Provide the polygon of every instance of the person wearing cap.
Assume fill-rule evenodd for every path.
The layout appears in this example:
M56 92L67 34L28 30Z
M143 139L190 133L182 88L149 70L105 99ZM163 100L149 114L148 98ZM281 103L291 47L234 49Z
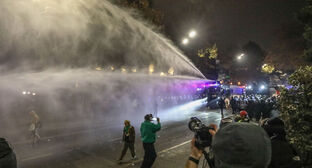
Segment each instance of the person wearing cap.
M248 117L248 113L244 110L240 112L240 115L235 118L235 122L249 122L250 121Z
M220 129L214 134L212 144L212 149L214 156L214 163L216 168L267 168L270 163L271 157L271 143L269 138L265 131L261 127L248 123L229 123L229 124ZM191 143L191 155L188 160L186 164L185 168L197 168L199 161L202 156L203 152L195 147L195 143Z
M160 120L161 119L157 118L157 124L155 124L151 122L153 118L152 114L149 114L144 117L145 121L141 124L140 133L141 131L141 139L143 143L144 153L144 159L142 163L141 168L151 168L157 156L154 146L154 144L156 140L156 132L160 130L161 128Z
M125 120L124 123L123 135L122 139L124 143L123 149L121 155L119 159L119 163L121 162L126 153L128 149L129 148L131 152L132 158L132 159L136 159L138 157L136 157L134 145L135 141L135 130L133 126L131 125L129 120Z

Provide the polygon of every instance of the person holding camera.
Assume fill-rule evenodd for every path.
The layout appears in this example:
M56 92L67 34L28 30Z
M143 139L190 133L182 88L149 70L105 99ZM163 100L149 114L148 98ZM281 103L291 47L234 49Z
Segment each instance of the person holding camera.
M157 124L152 123L153 118L152 114L148 114L144 116L145 121L141 124L140 133L141 131L141 139L143 143L144 153L144 159L142 163L141 168L151 168L157 156L154 146L154 144L156 140L156 132L160 130L161 128L160 120L161 119L157 118Z
M203 149L198 149L197 145L196 144L196 137L194 137L191 142L191 150L189 158L186 164L185 168L197 168L199 161L203 154ZM213 136L215 135L217 130L217 126L215 124L211 124L206 128L211 128L207 130L211 136ZM190 129L192 130L191 127Z
M219 130L214 134L211 146L214 157L214 167L217 168L266 168L269 166L271 158L271 144L270 139L266 133L261 127L248 123L229 123ZM193 139L191 145L191 153L189 158L186 163L185 168L198 168L199 161L203 154L203 150L196 147L196 141L197 140Z
M121 163L122 160L126 153L128 149L129 147L131 152L132 158L132 159L136 159L137 158L135 152L134 146L135 140L135 130L133 126L131 125L129 120L125 120L124 123L123 136L122 141L123 139L124 145L121 155L119 159L119 163Z

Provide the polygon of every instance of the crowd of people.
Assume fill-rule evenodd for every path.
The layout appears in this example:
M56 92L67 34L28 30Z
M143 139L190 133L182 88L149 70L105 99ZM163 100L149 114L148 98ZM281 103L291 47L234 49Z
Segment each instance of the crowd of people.
M241 112L243 110L247 112L248 113L248 117L253 120L258 121L262 118L268 118L272 117L272 112L276 110L277 108L277 102L276 97L269 97L262 95L251 95L247 96L235 96L227 98L220 98L218 102L219 107L220 107L222 117L223 119L223 110L224 106L227 109L232 111L232 114L237 114Z
M271 111L276 108L276 99L273 97L268 98L263 96L254 95L245 97L231 97L229 100L220 98L219 103L221 110L224 107L232 109L232 113L240 115L224 118L222 112L222 118L218 130L215 124L213 129L208 132L213 136L211 144L209 147L212 158L209 162L210 168L289 168L300 168L300 159L294 147L290 144L286 138L286 133L284 127L284 122L279 118L275 117L271 118ZM140 168L151 168L157 156L154 145L156 138L156 132L161 129L160 118L153 118L153 114L146 114L140 128L140 133L144 151L144 157ZM137 159L134 146L136 133L134 128L129 120L125 120L123 131L123 147L118 162L121 163L128 149L130 149L132 159ZM4 165L8 168L16 168L16 157L11 147L5 140L0 138L0 167ZM198 148L194 137L191 142L190 155L186 163L185 168L197 168L200 160L204 154L204 148ZM39 139L35 130L40 128L39 119L35 112L29 113L33 116L32 127L33 136L35 140ZM259 120L259 125L255 124L256 122L251 123L249 119Z
M211 145L209 148L213 156L213 159L204 159L210 162L210 168L297 168L301 167L299 154L286 138L285 126L283 120L277 117L272 117L272 111L276 110L276 98L256 95L245 97L231 97L231 99L225 99L220 98L218 104L220 108L222 119L219 126L219 129L212 133L210 132L213 137ZM196 147L195 143L195 139L192 139L190 155L184 168L197 168L200 159L203 155L204 150ZM228 109L232 109L232 113L237 115L224 118L223 115L223 109L224 105ZM252 119L260 122L250 122L250 119Z
M298 155L295 149L286 139L286 135L284 127L284 122L278 118L271 118L264 121L259 125L246 122L221 122L220 128L213 133L212 132L213 140L210 147L214 157L210 161L213 166L212 168L297 168L301 167ZM191 145L190 156L186 163L185 168L197 168L199 164L199 161L203 155L203 151L195 146L195 139L193 139Z

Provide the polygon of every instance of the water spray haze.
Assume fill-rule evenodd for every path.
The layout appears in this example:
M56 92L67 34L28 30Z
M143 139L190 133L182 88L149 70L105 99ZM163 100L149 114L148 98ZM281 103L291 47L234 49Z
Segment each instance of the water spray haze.
M191 97L196 93L196 89L190 87L193 81L200 81L205 78L198 69L168 40L161 35L153 31L143 23L133 18L125 9L121 9L105 0L0 0L0 124L1 130L0 135L6 137L13 142L27 139L29 133L27 128L30 121L29 110L35 110L43 123L42 137L58 135L71 129L82 130L86 128L111 127L118 129L125 119L131 120L134 125L138 126L143 119L144 114L150 113L154 103L169 97L180 97L184 95ZM160 116L164 113L183 110L190 111L199 106L202 101L195 101L172 110L161 110ZM161 105L163 109L172 107L187 102L179 98L174 100L166 99ZM109 133L105 134L108 140L115 130L111 128Z
M205 106L206 102L207 99L205 98L201 99L200 99L188 102L184 104L168 109L161 112L159 116L164 119L169 121L172 120L178 120L183 118L189 114L192 113L202 107Z
M0 70L5 71L11 71L17 69L25 71L40 71L50 68L79 68L105 66L113 66L118 67L124 66L131 67L135 66L139 69L145 69L153 62L154 67L157 72L167 71L170 67L174 67L177 74L184 75L204 77L186 57L166 39L161 35L154 32L144 24L134 19L124 10L119 9L108 1L96 0L64 0L60 1L46 0L35 1L27 0L2 0L0 3L0 44L1 48L0 57Z

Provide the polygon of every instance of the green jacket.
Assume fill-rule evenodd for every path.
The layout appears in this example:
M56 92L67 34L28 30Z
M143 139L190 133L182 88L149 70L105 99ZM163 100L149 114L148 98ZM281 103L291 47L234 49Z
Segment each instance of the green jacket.
M161 125L160 123L156 124L152 123L149 121L144 121L141 125L140 131L141 133L141 139L143 142L144 143L154 143L156 140L156 132L160 130L161 129Z

